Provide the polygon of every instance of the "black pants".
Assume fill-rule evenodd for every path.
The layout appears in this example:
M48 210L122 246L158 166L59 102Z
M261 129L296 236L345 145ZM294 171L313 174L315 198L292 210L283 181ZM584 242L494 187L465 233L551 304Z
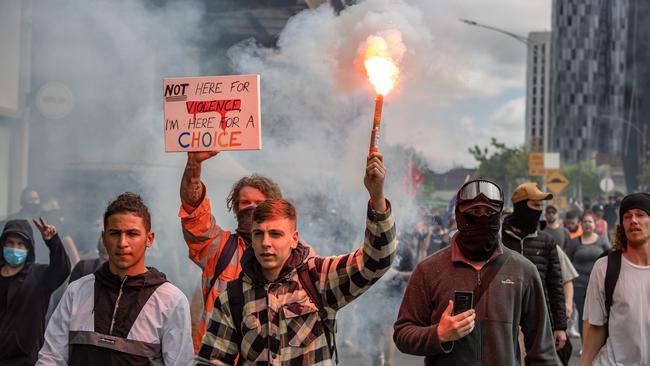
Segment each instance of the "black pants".
M583 318L585 301L586 293L586 288L582 287L574 287L574 301L576 305L576 309L573 310L578 312L578 326L581 337L583 337Z

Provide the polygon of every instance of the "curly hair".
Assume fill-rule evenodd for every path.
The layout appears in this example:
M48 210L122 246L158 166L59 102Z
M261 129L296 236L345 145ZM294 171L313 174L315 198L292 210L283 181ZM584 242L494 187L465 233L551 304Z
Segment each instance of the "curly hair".
M104 214L104 226L106 227L110 216L120 213L131 213L141 218L148 233L151 229L151 218L148 207L144 203L143 199L140 195L130 192L125 192L121 194L111 202L109 204Z
M617 224L614 231L614 239L612 245L612 249L615 250L619 250L623 251L628 248L627 247L627 239L623 226L619 224Z
M226 202L228 210L237 213L239 210L239 196L242 189L247 186L257 189L263 193L267 199L282 199L282 194L278 185L269 178L255 174L242 178L233 185L229 194Z

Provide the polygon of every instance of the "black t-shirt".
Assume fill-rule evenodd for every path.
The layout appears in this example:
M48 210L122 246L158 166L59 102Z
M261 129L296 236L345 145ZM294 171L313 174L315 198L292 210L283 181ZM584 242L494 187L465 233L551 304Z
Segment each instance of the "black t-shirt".
M1 275L0 276L0 316L4 314L6 312L7 306L7 298L9 286L10 282L11 284L12 277L5 277Z

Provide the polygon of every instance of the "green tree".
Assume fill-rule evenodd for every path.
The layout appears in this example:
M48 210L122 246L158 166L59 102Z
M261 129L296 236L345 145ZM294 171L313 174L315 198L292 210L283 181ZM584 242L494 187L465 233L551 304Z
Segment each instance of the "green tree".
M493 138L492 139L489 147L482 148L476 145L468 150L479 164L476 176L484 177L495 182L503 189L506 202L509 200L510 195L516 186L526 181L531 181L540 182L539 177L530 177L528 174L528 150L522 147L509 147Z
M594 161L588 160L575 164L563 164L561 167L561 172L570 182L569 186L561 193L564 195L570 195L577 199L581 200L585 197L589 197L594 198L599 197L602 193L599 186L599 180L600 182L598 171Z

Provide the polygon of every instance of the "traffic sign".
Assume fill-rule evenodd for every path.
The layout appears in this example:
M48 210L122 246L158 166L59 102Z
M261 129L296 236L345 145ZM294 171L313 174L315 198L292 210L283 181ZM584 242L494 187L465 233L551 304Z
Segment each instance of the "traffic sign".
M528 176L545 176L544 159L544 153L538 152L530 152L528 155Z
M606 177L601 180L599 184L600 187L603 192L608 193L614 190L615 186L615 184L612 178L608 177Z
M545 183L546 187L551 190L554 194L559 195L570 183L568 179L558 170L554 170L549 173L546 178Z

